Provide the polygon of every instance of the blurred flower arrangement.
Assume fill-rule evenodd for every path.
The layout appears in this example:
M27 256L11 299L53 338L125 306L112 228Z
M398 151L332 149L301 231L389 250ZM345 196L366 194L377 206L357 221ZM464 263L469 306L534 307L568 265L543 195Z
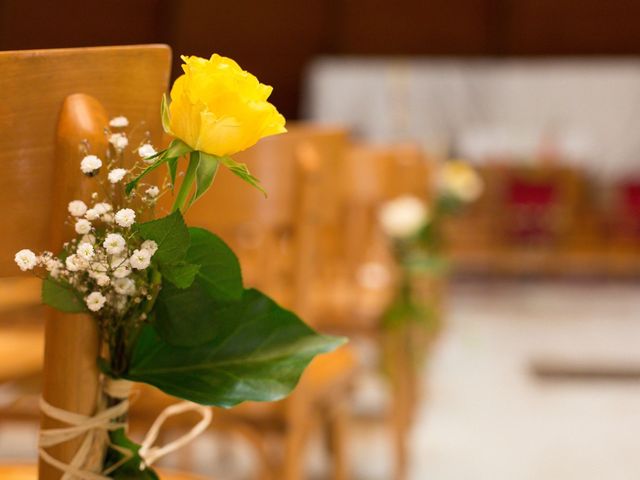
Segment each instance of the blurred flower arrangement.
M383 319L385 325L393 327L416 321L429 324L432 330L438 327L437 302L424 296L417 286L422 279L433 285L429 280L441 278L447 271L446 263L442 255L442 244L440 232L441 225L445 217L456 214L482 194L484 185L478 173L467 163L461 160L450 160L441 165L436 178L436 195L429 208L426 197L404 196L393 199L382 205L379 212L379 220L382 229L390 240L392 249L399 271L399 280L396 294Z
M182 214L210 188L221 164L253 186L262 189L245 165L235 162L230 156L255 144L260 138L285 132L285 120L267 100L272 90L230 59L215 55L208 59L184 56L183 75L176 80L170 92L171 101L162 98L162 121L165 131L175 137L167 149L157 152L148 140L130 146L129 121L123 116L113 118L105 130L108 141L107 152L92 151L90 144L83 144L79 169L97 183L91 198L73 200L68 204L69 220L77 236L65 243L61 252L35 253L25 248L14 256L21 271L32 270L43 278L42 302L64 312L89 314L98 326L105 353L97 360L104 375L104 397L99 408L109 420L101 478L158 478L143 451L126 437L126 406L130 382L144 382L178 398L204 405L230 407L244 401L272 401L285 397L297 382L304 368L316 354L336 348L344 340L317 334L291 312L284 309L261 292L243 286L238 258L220 238L207 230L186 225ZM160 198L175 193L171 214L155 219L155 208ZM149 182L149 174L165 163L168 167L167 179L159 184ZM188 158L187 170L178 186L178 161ZM41 452L45 461L69 473L69 467Z

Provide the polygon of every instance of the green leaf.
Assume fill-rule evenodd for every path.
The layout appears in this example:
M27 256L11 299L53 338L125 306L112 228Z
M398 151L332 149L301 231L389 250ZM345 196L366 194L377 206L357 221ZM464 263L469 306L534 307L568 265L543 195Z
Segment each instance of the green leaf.
M166 93L162 95L161 106L161 118L163 129L166 133L170 133L170 117L169 110L168 101Z
M125 377L131 380L151 384L171 395L206 405L230 407L244 401L276 401L289 394L297 383L304 369L315 355L333 350L346 341L341 338L319 335L306 325L293 313L280 307L272 300L257 290L247 290L240 301L212 311L202 320L210 325L209 341L200 345L188 347L177 347L164 342L152 325L144 327L133 350L131 365Z
M166 265L161 268L161 271L163 278L169 281L174 285L182 289L187 288L192 284L200 268L200 265L196 265L183 262Z
M220 160L217 156L207 154L203 152L199 152L199 160L196 172L196 189L194 194L189 201L189 206L191 205L207 191L212 184L219 167Z
M259 180L250 173L248 168L246 164L241 163L237 162L228 156L223 157L218 157L220 162L225 166L233 173L245 181L259 190L266 196L266 192L261 185Z
M182 346L189 346L202 344L212 338L215 334L215 318L217 311L223 308L223 304L210 296L200 282L196 280L186 288L181 288L170 281L164 281L154 307L154 324L158 332L165 341L173 345Z
M156 241L158 249L152 258L154 262L161 266L175 264L182 261L189 247L189 243L190 239L189 232L179 211L175 211L166 217L140 224L135 227L136 231L143 239Z
M205 229L190 227L191 244L186 255L186 261L193 265L198 265L199 269L192 283L185 287L177 284L167 277L168 282L164 282L155 304L155 325L162 338L173 345L186 346L201 344L213 338L215 321L218 310L224 309L226 304L240 300L244 293L239 262L231 249L218 237Z
M167 162L169 162L182 156L194 150L179 139L174 139L166 150L160 152L154 157L148 157L151 158L157 158L156 162L148 167L134 179L128 183L125 188L125 191L128 196L131 192L144 177L157 168Z
M171 185L172 190L175 184L175 180L177 175L177 172L178 158L171 158L167 160L167 164Z
M205 229L196 227L189 227L190 244L186 257L186 261L200 266L197 276L197 281L202 284L209 296L218 301L232 301L239 300L243 295L244 289L239 261L234 253L221 238Z
M178 158L183 156L193 151L191 147L179 139L175 138L170 144L164 155L168 158Z
M71 313L80 313L87 312L87 308L81 296L73 287L68 284L57 281L49 277L43 280L42 289L42 302L64 312Z

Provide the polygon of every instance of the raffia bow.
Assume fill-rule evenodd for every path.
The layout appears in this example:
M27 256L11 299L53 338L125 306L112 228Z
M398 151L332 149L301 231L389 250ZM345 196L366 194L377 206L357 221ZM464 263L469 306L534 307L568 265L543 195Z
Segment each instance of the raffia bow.
M128 412L130 404L129 398L133 383L128 381L108 379L104 390L108 395L122 401L114 406L102 409L90 416L67 411L53 406L41 398L40 409L48 417L69 426L41 430L39 440L39 455L43 461L63 472L62 480L108 480L110 474L133 456L129 450L110 443L109 432L127 427L126 423L118 420ZM160 458L184 446L205 431L212 421L212 409L187 401L183 401L165 408L156 419L144 439L138 454L143 462L141 468L149 467ZM195 411L203 417L187 434L164 446L153 446L166 419L188 411ZM105 446L111 447L123 455L121 460L104 471L98 472L90 470L96 450L103 451ZM63 462L49 454L46 449L83 436L82 441L75 455L69 463Z

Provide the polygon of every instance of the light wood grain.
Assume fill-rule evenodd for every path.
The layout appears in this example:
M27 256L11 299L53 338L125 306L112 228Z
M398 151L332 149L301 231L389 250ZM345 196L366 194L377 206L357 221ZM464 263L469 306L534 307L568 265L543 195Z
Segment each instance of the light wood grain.
M0 160L4 173L0 178L0 203L3 207L3 220L7 234L0 236L0 276L17 273L12 255L21 248L42 249L48 246L50 220L52 208L55 139L58 118L63 101L69 94L85 93L98 99L110 116L126 115L133 125L145 124L157 144L162 139L159 118L160 98L167 88L171 53L168 47L161 45L149 46L117 47L0 52L0 90L2 94L0 105Z
M89 192L90 187L79 171L80 152L79 145L82 140L89 140L92 151L97 152L106 142L104 130L110 116L125 115L133 125L149 131L156 144L161 141L159 110L161 96L166 91L169 75L170 51L166 45L0 52L0 67L3 73L0 83L4 98L0 105L0 157L5 172L0 178L0 197L7 234L0 236L0 277L13 276L18 272L13 262L13 253L22 248L57 251L70 232L62 228L68 201ZM92 414L95 408L98 390L98 375L96 361L99 344L95 323L85 316L67 315L51 311L46 323L43 397L54 406L78 413ZM72 441L49 450L57 458L66 462L73 456L77 443ZM42 464L40 480L58 480L61 472ZM58 426L55 422L44 418L43 427Z

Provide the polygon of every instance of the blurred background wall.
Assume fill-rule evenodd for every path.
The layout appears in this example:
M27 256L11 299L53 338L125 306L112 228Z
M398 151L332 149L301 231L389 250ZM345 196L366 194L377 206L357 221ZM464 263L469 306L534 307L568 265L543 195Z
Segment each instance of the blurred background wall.
M417 55L488 57L526 56L565 56L640 55L640 32L636 21L640 16L640 2L632 0L349 0L236 0L230 1L196 0L108 0L99 2L82 0L0 0L0 49L5 50L165 42L172 46L176 55L174 75L178 72L178 54L208 55L214 51L232 57L266 83L277 86L272 100L286 116L293 119L300 117L300 100L305 69L314 57L322 55Z

